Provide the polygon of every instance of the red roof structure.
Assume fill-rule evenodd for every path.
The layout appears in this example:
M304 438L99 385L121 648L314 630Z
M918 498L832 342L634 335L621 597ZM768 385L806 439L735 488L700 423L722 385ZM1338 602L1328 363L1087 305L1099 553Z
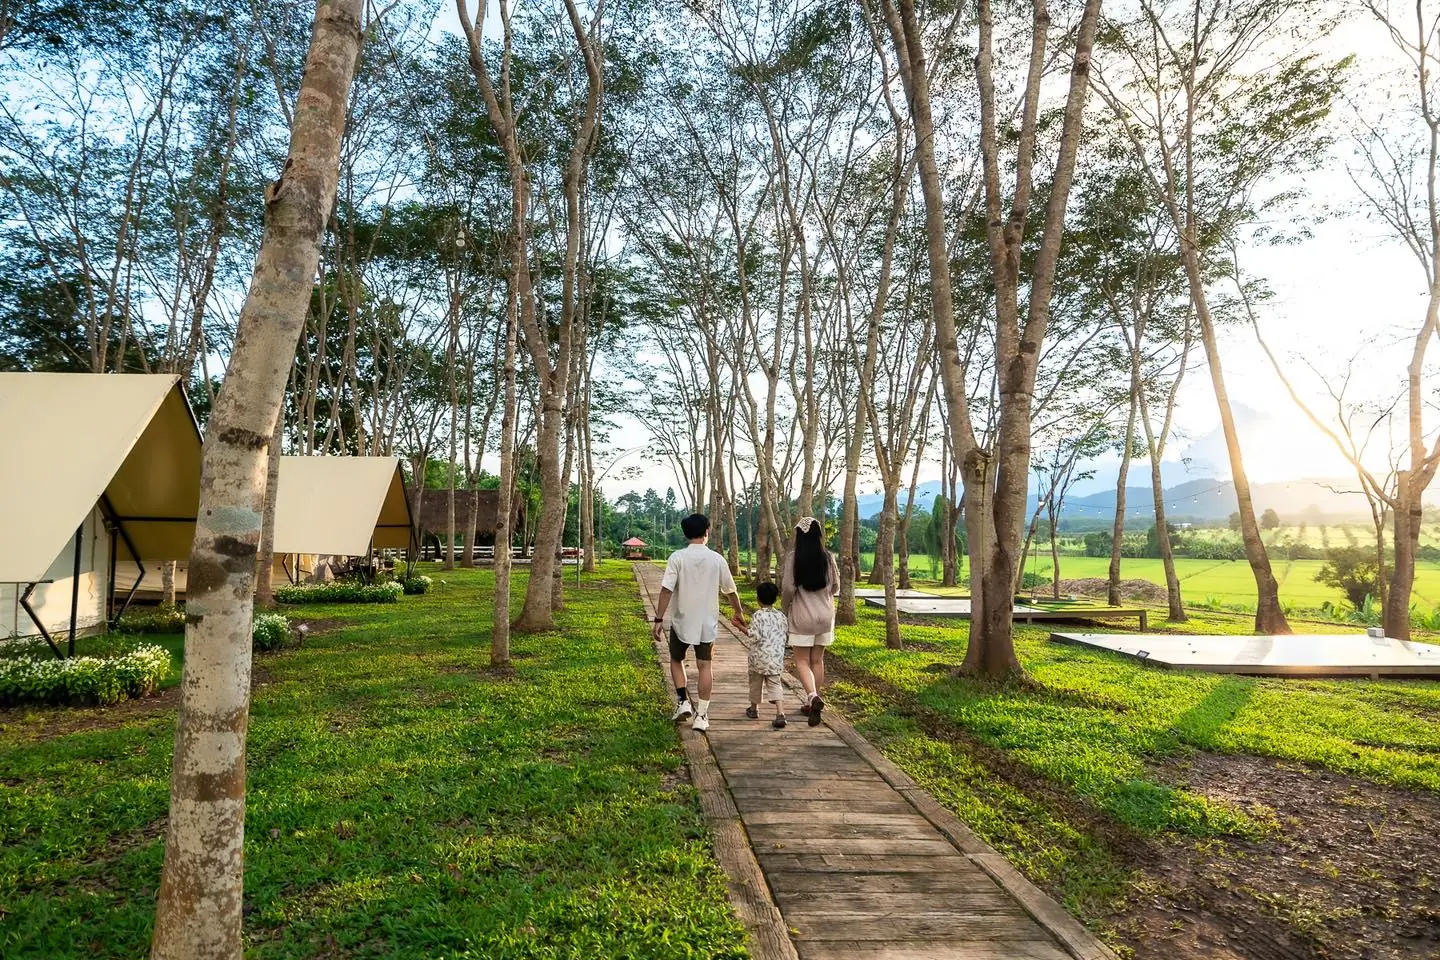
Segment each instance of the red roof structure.
M637 537L632 537L622 543L622 546L629 547L644 547L649 546L644 541Z

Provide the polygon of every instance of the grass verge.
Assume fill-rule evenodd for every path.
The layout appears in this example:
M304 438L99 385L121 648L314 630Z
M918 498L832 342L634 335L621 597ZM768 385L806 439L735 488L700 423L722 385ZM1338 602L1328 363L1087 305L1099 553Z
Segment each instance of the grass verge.
M493 578L488 571L437 571L435 591L385 607L317 606L309 611L339 629L314 632L302 649L259 658L250 729L245 937L250 957L700 958L744 956L744 932L729 907L693 792L684 782L683 755L663 712L664 694L627 566L611 563L569 596L557 632L513 638L514 671L488 671L488 634ZM135 957L146 951L159 876L174 715L166 709L118 714L112 723L70 731L49 712L0 712L0 955L8 957Z

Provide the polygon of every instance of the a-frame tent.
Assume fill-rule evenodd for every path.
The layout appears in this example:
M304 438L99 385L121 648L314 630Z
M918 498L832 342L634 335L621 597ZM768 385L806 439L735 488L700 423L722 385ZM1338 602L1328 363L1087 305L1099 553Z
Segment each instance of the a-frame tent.
M5 467L0 470L0 637L39 633L49 641L53 633L94 628L119 617L139 582L117 585L116 563L135 564L143 577L145 562L186 559L190 552L199 497L201 434L177 376L44 373L0 373L0 448L5 454Z
M274 550L277 555L321 555L365 557L375 548L412 549L414 542L414 529L398 457L316 457L286 456L281 458L275 514Z

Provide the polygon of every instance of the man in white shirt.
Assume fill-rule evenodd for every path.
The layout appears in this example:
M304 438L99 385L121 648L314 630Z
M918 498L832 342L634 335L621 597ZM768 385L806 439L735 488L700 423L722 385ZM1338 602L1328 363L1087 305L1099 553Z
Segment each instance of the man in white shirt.
M671 719L678 721L693 714L692 729L703 731L708 729L708 707L712 684L711 653L718 626L719 594L725 594L735 612L730 621L739 629L745 630L744 612L733 578L723 557L707 547L710 523L704 515L697 513L683 519L680 525L690 545L671 554L667 563L652 632L656 642L661 639L663 621L674 600L669 643L671 676L676 689L677 705ZM696 709L692 709L688 696L685 655L693 647L699 676Z

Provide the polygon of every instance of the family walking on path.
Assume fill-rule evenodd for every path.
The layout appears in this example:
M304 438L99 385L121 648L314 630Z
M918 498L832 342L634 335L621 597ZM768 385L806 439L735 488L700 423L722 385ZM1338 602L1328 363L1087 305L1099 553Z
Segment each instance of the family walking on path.
M818 691L824 683L824 651L834 641L835 597L839 591L838 565L825 546L823 524L814 517L804 517L796 524L790 553L781 561L781 587L763 581L756 590L760 606L748 630L755 642L749 651L750 703L745 716L758 720L761 701L775 704L774 728L786 727L780 678L786 641L794 653L796 672L805 691L801 710L812 727L821 724L824 702ZM666 612L672 613L669 639L670 671L677 702L672 718L676 722L692 716L692 730L707 731L712 678L712 651L717 632L720 596L727 598L733 610L732 623L742 632L747 630L744 608L724 557L708 548L710 522L705 516L696 512L680 523L689 546L672 554L666 564L652 629L655 640L661 640ZM693 648L698 677L696 702L690 703L685 658ZM777 598L782 602L783 614L773 608Z

